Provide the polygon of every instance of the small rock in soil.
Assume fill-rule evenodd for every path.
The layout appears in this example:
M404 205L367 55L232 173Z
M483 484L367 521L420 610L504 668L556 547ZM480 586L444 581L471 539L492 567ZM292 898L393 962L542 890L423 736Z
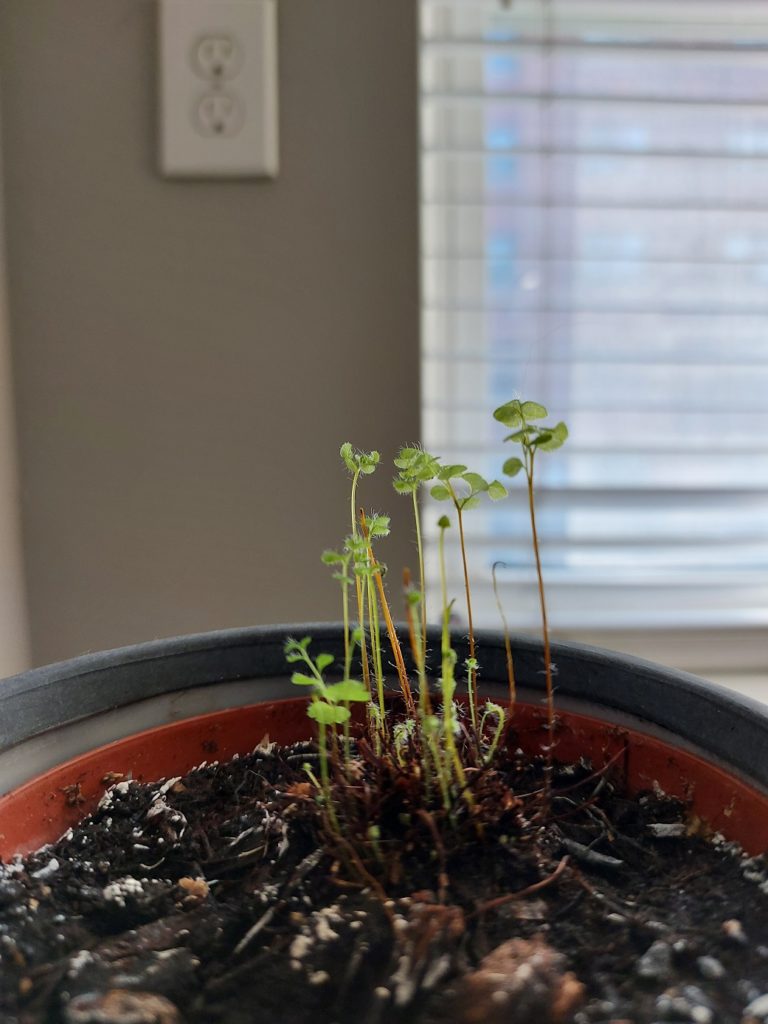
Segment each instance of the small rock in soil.
M457 989L460 1024L528 1024L533 1021L543 1024L560 1024L571 1019L574 1011L584 999L584 987L566 967L565 957L551 948L541 939L528 940L512 939L501 945L482 960L477 970L466 975Z
M760 996L753 1000L744 1010L743 1016L744 1024L753 1024L753 1022L760 1022L760 1024L768 1018L768 993Z
M672 951L668 943L662 940L656 940L648 949L638 961L636 967L636 973L639 978L645 981L664 981L671 975L672 957Z
M65 1011L66 1024L180 1024L181 1020L177 1008L168 1000L160 996L145 992L115 989L104 994L94 993L83 994L71 1000Z

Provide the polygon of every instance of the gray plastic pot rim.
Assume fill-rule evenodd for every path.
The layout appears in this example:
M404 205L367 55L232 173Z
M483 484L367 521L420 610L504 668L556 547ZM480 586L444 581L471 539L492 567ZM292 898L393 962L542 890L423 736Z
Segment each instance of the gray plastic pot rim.
M224 684L243 683L255 702L269 697L259 690L259 680L274 682L291 674L282 652L286 637L312 635L315 650L328 650L339 658L343 650L342 627L337 623L297 623L234 629L156 640L110 651L92 653L7 678L0 686L0 756L36 739L40 743L57 731L97 721L112 712L165 698L171 702L198 688L215 688ZM768 707L691 675L630 656L567 641L551 645L557 693L563 707L581 707L593 714L604 708L619 716L674 736L763 787L768 786ZM528 636L511 636L518 685L536 694L545 689L541 641ZM476 633L481 682L491 687L506 685L506 663L503 635L491 630ZM466 637L454 637L460 665L468 654ZM439 651L439 630L429 630L430 648Z

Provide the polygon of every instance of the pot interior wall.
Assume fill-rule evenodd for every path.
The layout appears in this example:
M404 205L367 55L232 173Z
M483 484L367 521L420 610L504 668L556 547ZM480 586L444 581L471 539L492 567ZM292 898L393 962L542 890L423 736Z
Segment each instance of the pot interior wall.
M0 856L6 859L17 853L26 853L56 839L96 806L106 787L120 775L146 781L183 774L202 761L225 760L251 750L256 743L266 739L285 744L309 737L312 733L304 699L289 699L233 708L160 726L100 747L53 768L0 798ZM768 849L768 796L690 751L676 748L652 736L570 711L560 711L556 756L565 761L588 757L597 769L610 762L623 772L633 793L659 785L667 794L690 800L693 812L712 829L741 844L752 855ZM518 702L515 712L516 743L530 754L539 753L546 736L544 713L540 707Z

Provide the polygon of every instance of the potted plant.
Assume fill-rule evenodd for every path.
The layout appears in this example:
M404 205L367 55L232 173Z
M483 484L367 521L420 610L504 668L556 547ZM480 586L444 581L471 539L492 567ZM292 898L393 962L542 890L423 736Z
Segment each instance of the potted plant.
M768 735L768 718L758 705L678 672L575 644L549 644L535 521L534 474L537 456L564 443L566 428L541 425L546 409L514 401L496 412L522 450L504 469L525 477L544 626L542 641L473 630L470 579L464 574L468 635L456 639L450 628L451 603L443 585L440 629L427 628L418 489L426 485L452 508L463 554L463 517L481 495L502 498L503 485L409 447L398 454L396 488L414 502L420 589L409 590L406 624L395 628L374 544L388 529L387 517L358 514L357 488L380 458L344 445L340 454L351 474L350 531L341 549L323 554L342 588L342 623L230 631L140 645L26 673L4 683L0 769L5 794L0 799L0 1004L5 1020L170 1024L175 1021L552 1021L743 1021L768 1018L768 876L761 855L768 844L768 771L759 756ZM441 517L441 552L451 526Z

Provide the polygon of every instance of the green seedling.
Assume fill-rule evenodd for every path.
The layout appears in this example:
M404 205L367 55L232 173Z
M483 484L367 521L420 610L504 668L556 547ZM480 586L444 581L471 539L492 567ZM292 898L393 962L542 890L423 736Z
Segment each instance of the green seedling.
M362 584L366 601L371 644L371 655L373 663L379 714L377 720L386 733L386 720L384 696L384 678L378 605L375 588L375 579L387 571L385 566L372 559L372 540L389 536L389 517L381 515L372 514L366 526L367 533L350 539L355 559L355 575Z
M552 766L552 754L554 743L554 699L547 611L535 511L534 490L534 472L538 452L548 452L560 448L568 438L568 429L563 421L551 426L537 423L548 416L547 408L537 403L515 399L494 410L494 418L514 431L503 440L519 444L522 450L522 458L516 457L509 458L503 465L504 474L513 478L523 472L526 478L531 531L538 585L544 652L547 705L548 737L546 787L546 795L548 800Z
M447 516L443 515L438 521L439 533L439 556L441 587L442 614L441 653L441 672L440 683L443 705L443 736L448 762L463 790L466 785L466 777L456 744L455 738L456 726L454 696L456 687L454 670L457 658L450 639L450 616L454 601L448 601L445 556L445 535L451 524Z
M475 643L469 575L467 561L463 519L463 512L479 505L481 494L487 494L494 502L507 496L507 489L498 479L488 482L479 474L469 471L465 465L455 464L440 467L437 474L439 482L431 488L431 496L439 501L451 501L457 513L457 518L465 588L468 629L470 664L467 677L469 697L470 716L473 728L477 732L478 723L477 711Z
M420 607L419 632L414 645L419 681L420 705L423 716L429 712L429 696L426 675L426 640L427 606L425 590L425 576L421 521L418 499L419 488L435 479L439 470L439 459L420 448L414 446L401 448L394 464L398 471L393 483L394 488L398 494L411 494L416 535L417 553L419 568L419 590L411 593L419 598L414 603Z
M393 655L402 692L408 713L415 716L415 707L399 640L395 629L382 579L385 568L376 560L372 546L372 541L377 536L385 536L389 531L389 518L384 516L374 516L371 525L367 520L365 514L361 509L360 518L361 534L367 546L368 560L372 577L375 583Z
M480 735L484 735L486 723L489 718L496 718L496 726L490 743L484 757L484 762L487 766L493 762L504 727L506 720L506 715L504 709L499 705L488 700L485 704L480 724Z
M323 563L334 568L333 578L340 582L342 595L343 630L344 634L344 677L349 677L351 670L352 649L353 645L350 627L349 602L349 588L354 581L354 576L350 574L350 563L353 557L353 548L348 537L342 551L327 549L322 554L321 559ZM358 637L360 636L358 626Z
M350 506L351 536L355 539L359 537L356 500L358 482L361 476L374 473L380 460L380 453L374 450L366 452L355 449L349 441L341 445L339 454L348 470L352 475L352 482L350 490ZM358 576L355 580L355 585L358 616L358 627L361 632L361 652L363 679L370 692L370 679L365 631L365 609L362 580ZM354 567L358 565L357 558L353 551Z
M311 637L305 637L300 640L289 638L286 642L284 650L286 659L289 663L303 663L310 672L294 671L290 681L295 685L312 687L312 699L306 714L318 723L318 743L322 789L326 801L330 801L330 785L327 731L329 726L334 737L337 725L344 726L344 749L345 763L349 763L350 753L349 722L351 716L350 703L369 702L369 692L360 680L346 678L337 683L328 684L323 677L323 672L333 664L334 659L331 654L322 653L313 658L309 652Z

